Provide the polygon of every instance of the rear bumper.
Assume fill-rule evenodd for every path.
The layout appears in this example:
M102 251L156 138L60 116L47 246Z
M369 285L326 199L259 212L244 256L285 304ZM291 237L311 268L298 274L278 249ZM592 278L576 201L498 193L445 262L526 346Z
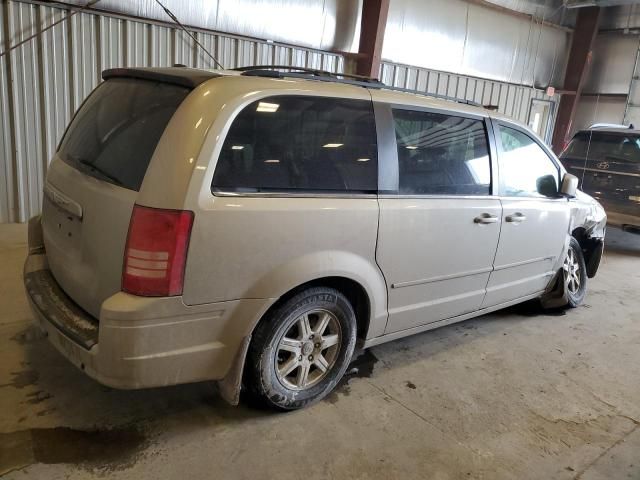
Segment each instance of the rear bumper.
M84 312L61 290L48 268L46 253L38 241L38 225L30 225L29 252L24 268L25 287L30 305L37 321L54 347L75 365L100 383L116 388L131 389L163 386L207 380L223 380L232 369L240 351L245 347L252 327L272 302L268 299L239 300L194 306L186 306L180 297L163 297L159 298L139 297L120 292L113 295L103 303L99 319L95 319Z

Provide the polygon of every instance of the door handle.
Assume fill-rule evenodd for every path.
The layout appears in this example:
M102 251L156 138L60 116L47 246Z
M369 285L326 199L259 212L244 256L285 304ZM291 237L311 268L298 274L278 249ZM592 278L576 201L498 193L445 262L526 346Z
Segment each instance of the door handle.
M505 218L506 222L515 223L520 223L525 221L527 217L521 213L519 212L518 212L511 215L506 216Z
M489 224L498 223L500 219L496 216L492 215L488 213L484 213L479 216L475 218L474 219L474 223L479 224Z

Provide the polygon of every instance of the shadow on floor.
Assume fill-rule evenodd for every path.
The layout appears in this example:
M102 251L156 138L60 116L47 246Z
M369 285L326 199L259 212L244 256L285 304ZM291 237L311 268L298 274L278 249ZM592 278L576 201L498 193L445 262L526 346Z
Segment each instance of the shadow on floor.
M622 231L621 229L614 227L608 227L605 239L605 254L610 253L625 255L640 256L640 235Z

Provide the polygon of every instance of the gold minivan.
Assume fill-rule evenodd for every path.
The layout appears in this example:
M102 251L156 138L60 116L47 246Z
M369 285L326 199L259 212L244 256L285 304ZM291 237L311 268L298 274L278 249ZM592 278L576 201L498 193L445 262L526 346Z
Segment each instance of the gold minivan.
M82 105L71 122L48 169L41 216L31 219L24 281L33 312L52 344L69 360L99 382L117 388L144 388L207 380L218 380L222 396L235 405L241 391L277 409L297 409L326 396L344 374L356 348L365 348L540 297L546 307L576 306L585 298L587 278L596 274L602 252L606 217L599 203L576 189L577 181L533 132L507 118L477 106L391 89L378 82L301 69L246 68L239 71L210 71L175 67L114 69L103 72L103 81Z

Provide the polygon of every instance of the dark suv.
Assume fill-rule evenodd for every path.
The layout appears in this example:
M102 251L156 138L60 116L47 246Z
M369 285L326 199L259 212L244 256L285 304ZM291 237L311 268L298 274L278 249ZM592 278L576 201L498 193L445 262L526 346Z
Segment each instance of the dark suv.
M560 158L566 169L580 179L580 189L596 198L605 208L608 218L608 223L635 233L640 233L640 130L626 127L611 127L593 128L577 132L569 144L561 154Z

